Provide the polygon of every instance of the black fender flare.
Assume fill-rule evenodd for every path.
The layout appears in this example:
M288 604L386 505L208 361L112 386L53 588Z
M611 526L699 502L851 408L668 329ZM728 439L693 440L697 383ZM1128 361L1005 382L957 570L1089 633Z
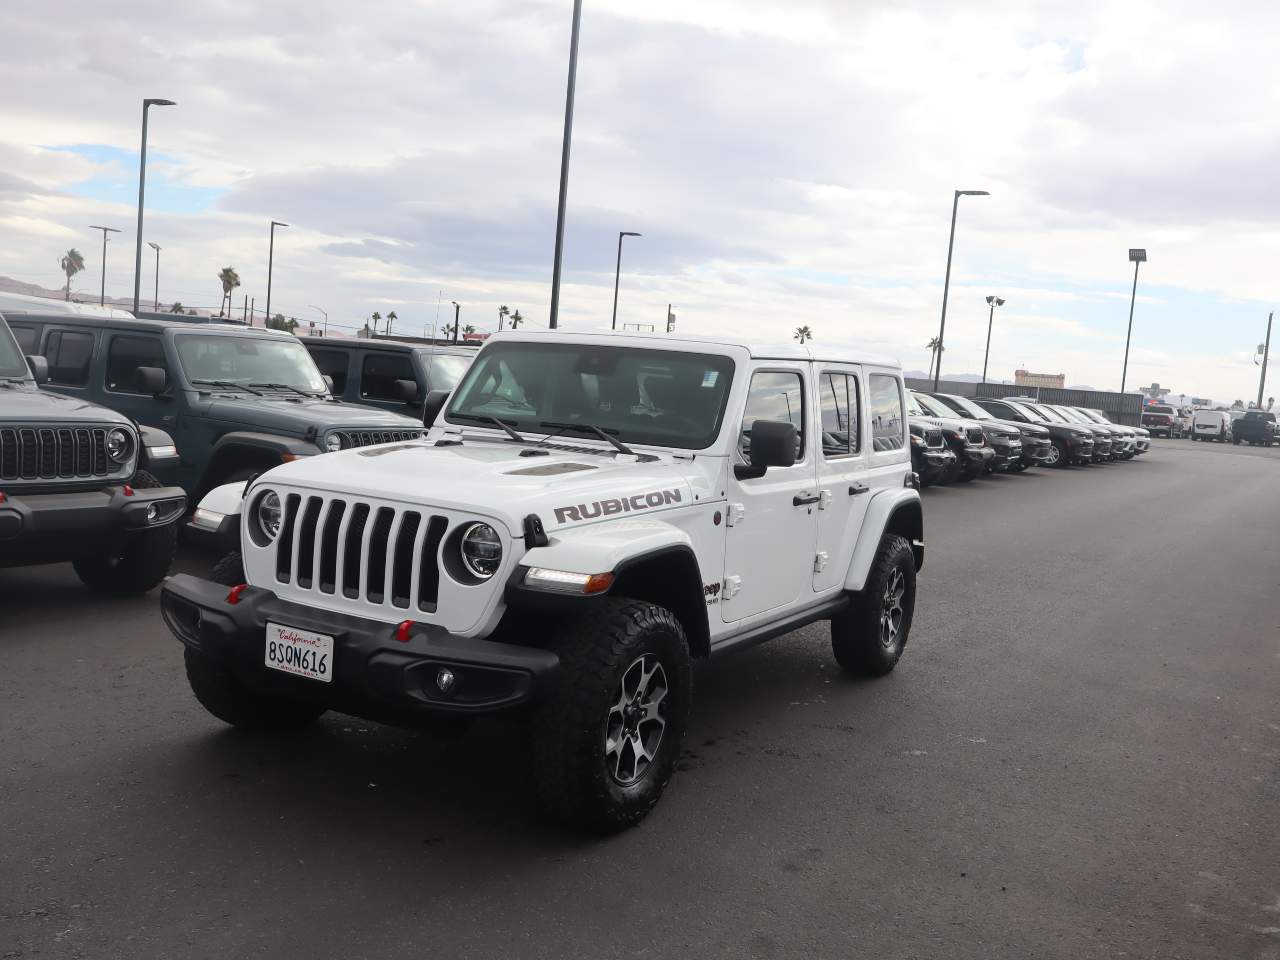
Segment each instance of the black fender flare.
M222 481L220 475L226 464L239 459L268 463L273 466L301 457L316 455L322 452L318 446L301 438L294 438L272 434L244 431L234 431L223 435L213 446L201 477L196 500Z

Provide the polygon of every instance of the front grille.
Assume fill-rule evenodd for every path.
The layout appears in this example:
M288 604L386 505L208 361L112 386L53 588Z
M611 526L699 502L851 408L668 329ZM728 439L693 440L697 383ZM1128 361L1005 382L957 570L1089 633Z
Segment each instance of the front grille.
M438 553L449 523L445 517L420 511L312 495L290 494L285 498L285 513L276 551L276 579L300 590L344 597L386 607L434 613L437 607L440 577Z
M941 429L931 428L925 430L924 434L926 446L932 448L941 448L943 445L943 435Z
M977 445L982 445L984 441L984 433L980 427L970 427L966 429L967 440L970 444Z
M340 439L343 449L398 442L402 442L419 439L423 436L423 431L419 430L354 430L352 431L339 431L337 435Z
M125 474L127 465L114 465L108 460L105 443L107 427L63 427L32 425L0 426L0 480L25 481L93 479Z

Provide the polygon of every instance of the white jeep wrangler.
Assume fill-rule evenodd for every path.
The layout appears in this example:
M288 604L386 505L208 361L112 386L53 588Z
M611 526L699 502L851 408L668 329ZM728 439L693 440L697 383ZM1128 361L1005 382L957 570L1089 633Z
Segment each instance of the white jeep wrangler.
M922 507L911 468L901 371L896 363L789 344L777 347L683 337L519 331L492 337L451 396L432 394L426 402L427 437L296 461L211 493L201 505L204 522L216 526L239 513L239 551L220 562L213 581L178 574L164 587L162 614L185 649L188 678L197 698L212 714L236 726L273 730L307 724L329 709L395 723L525 708L537 796L550 813L573 824L607 832L635 824L656 804L680 756L691 699L691 661L763 641L818 620L830 620L834 657L848 671L879 676L894 669L909 634L923 546Z

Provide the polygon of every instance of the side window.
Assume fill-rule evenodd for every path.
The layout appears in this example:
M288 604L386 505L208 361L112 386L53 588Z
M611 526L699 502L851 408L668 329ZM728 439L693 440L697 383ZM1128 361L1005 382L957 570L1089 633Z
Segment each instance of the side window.
M819 382L823 454L829 458L855 454L860 451L858 383L855 375L839 373L823 373Z
M345 391L348 379L349 355L348 351L325 349L311 349L310 353L321 373L330 377L333 382L333 394L342 395Z
M751 427L757 419L773 421L789 421L797 427L797 461L803 459L805 450L804 409L804 393L802 376L798 372L758 371L752 377L742 422L739 447L745 458L749 453Z
M400 399L395 388L395 380L407 380L416 383L416 377L411 363L408 357L402 354L384 353L370 353L365 356L362 367L361 396L368 398L396 401Z
M869 410L874 452L885 452L902 448L904 444L903 404L899 381L894 377L882 374L871 374L868 379L869 391Z
M49 365L49 378L51 383L74 386L84 386L88 381L89 367L93 348L94 336L90 333L67 331L53 331L49 336L46 346L46 355Z
M22 353L26 355L35 355L39 337L39 328L11 323L11 330L15 337Z
M138 367L153 367L167 369L163 346L159 338L153 337L121 336L112 336L108 346L105 386L109 391L132 393L138 393L137 372Z

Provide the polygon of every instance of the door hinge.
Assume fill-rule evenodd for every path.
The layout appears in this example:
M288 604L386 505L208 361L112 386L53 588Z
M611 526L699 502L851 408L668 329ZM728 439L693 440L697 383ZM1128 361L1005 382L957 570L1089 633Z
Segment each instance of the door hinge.
M743 520L745 516L745 505L740 503L728 504L727 517L727 525L732 528Z
M818 573L822 572L827 564L829 557L828 553L824 551L820 551L815 555L814 568L814 572Z
M825 489L820 490L818 506L820 510L826 510L832 499L831 490Z
M741 590L741 577L736 575L725 577L723 585L722 598L726 600L730 599L735 596Z

